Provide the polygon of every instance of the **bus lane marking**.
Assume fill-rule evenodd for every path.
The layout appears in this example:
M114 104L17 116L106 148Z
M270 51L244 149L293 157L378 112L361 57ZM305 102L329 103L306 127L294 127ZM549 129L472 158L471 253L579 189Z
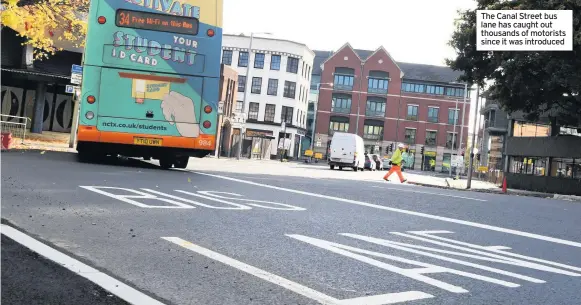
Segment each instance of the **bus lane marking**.
M177 237L161 237L165 240L168 241L199 254L254 276L271 283L323 304L330 305L378 305L393 304L424 299L433 298L433 295L418 291L409 291L403 292L361 297L350 299L346 299L340 300L300 284L274 274L259 268L250 265L213 251Z
M297 206L276 202L246 198L242 195L235 193L215 191L197 191L196 193L180 190L173 190L176 192L194 197L201 198L207 201L212 201L226 204L228 206L217 206L190 199L177 196L148 188L140 188L140 190L119 187L99 186L78 186L84 189L131 204L138 207L145 208L170 209L182 208L191 209L198 207L203 207L212 209L229 210L251 210L252 207L266 209L285 211L304 211L307 209ZM172 205L151 205L140 202L134 199L158 200ZM112 190L116 190L121 192L112 192ZM120 194L122 192L126 194Z
M448 222L499 232L550 242L581 248L581 242L576 242L538 234L500 227L474 222L447 217L434 215L425 213L402 209L385 206L349 199L336 197L304 191L281 187L239 179L218 175L192 171L192 173L241 183L273 189L298 194L319 198L347 203L361 206L374 208L393 212Z

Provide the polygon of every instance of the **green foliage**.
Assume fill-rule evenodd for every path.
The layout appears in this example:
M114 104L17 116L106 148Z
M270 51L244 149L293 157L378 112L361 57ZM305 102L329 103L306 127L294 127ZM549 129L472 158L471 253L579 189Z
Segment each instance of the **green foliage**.
M492 85L488 89L489 98L498 101L508 113L519 111L527 113L529 119L535 120L549 111L557 123L564 125L577 126L581 125L581 59L581 0L477 0L477 8L474 10L458 11L459 16L455 24L456 28L449 43L456 51L456 58L447 60L447 65L463 74L460 80L482 86L491 81ZM573 51L476 51L476 11L481 9L500 10L573 10Z

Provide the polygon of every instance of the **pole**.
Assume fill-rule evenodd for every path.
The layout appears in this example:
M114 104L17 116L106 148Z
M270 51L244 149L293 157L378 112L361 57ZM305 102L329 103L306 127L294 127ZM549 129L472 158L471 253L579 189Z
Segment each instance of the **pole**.
M454 146L456 138L456 128L458 116L458 100L457 98L455 103L454 122L453 132L452 143L452 148L451 146L452 151L454 150ZM450 177L452 177L452 164L453 154L450 154L449 174Z
M464 99L463 108L461 125L460 138L460 143L458 151L458 155L460 156L463 148L463 131L465 124L465 113L468 88L467 83L465 83ZM465 162L463 161L461 167L463 172ZM457 175L455 176L458 176L458 172L457 170Z
M74 147L76 140L79 118L80 112L79 114L80 106L80 100L78 97L78 93L76 87L73 94L73 101L74 105L73 114L73 121L71 127L69 142L69 148L74 148Z
M362 82L364 73L363 68L364 70L364 65L363 63L361 64L360 77L358 98L357 109L356 128L356 132L354 132L358 135L359 122L360 110L361 95L362 87Z
M283 118L282 126L283 128L283 138L279 139L282 145L281 151L280 162L283 162L284 155L286 148L285 150L286 138L286 123Z
M476 124L478 117L478 109L480 97L479 95L480 91L480 86L477 87L477 92L475 110L475 117L473 127L473 132L471 142L469 166L469 169L467 183L467 189L471 189L471 184L473 169L474 155L473 151L474 151L475 140L476 130Z
M243 122L240 129L240 138L238 144L237 160L239 160L241 155L242 143L243 139L242 136L242 132L245 122L245 116L244 116L249 93L251 81L250 70L252 55L252 49L253 39L254 33L250 33L250 40L248 54L248 60L246 72L246 81L245 86L244 97L242 106Z
M312 128L311 145L310 150L314 151L315 132L316 124L317 110L318 104L319 90L321 83L317 84L317 101L313 101L314 107L313 124Z

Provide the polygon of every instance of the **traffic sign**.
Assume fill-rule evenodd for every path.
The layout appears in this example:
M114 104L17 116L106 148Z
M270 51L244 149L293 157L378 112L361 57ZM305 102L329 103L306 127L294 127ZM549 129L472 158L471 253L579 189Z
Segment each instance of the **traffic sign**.
M71 73L73 74L77 73L78 74L82 74L83 70L83 66L79 65L75 65L73 64L71 69Z
M71 83L73 84L80 85L82 82L82 74L78 73L72 73L71 76Z
M317 147L321 147L322 146L322 142L321 141L317 141L316 144Z
M221 100L218 104L218 114L223 114L223 112L224 102L222 101Z
M70 94L74 93L74 86L72 85L66 85L66 93L70 93Z

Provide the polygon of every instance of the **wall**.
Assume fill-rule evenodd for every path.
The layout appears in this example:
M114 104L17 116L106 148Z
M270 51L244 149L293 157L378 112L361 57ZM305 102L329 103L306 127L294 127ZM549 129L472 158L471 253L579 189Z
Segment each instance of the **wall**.
M507 186L508 188L529 190L547 193L553 193L569 195L581 195L581 180L577 179L571 179L543 176L523 175L525 174L506 173Z

